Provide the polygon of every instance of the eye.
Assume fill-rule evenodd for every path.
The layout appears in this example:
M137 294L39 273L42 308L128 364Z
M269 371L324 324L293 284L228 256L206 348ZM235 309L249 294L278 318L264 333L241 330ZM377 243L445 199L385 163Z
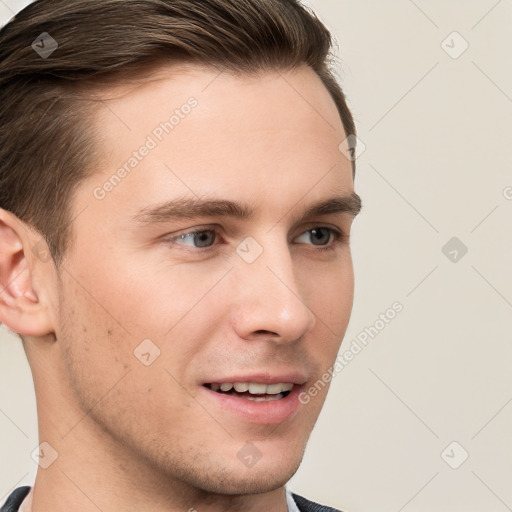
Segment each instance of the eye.
M318 250L325 250L334 249L337 242L340 242L343 237L342 233L333 228L323 226L319 226L306 231L294 239L294 242L298 241L298 243L312 245L318 247ZM170 243L187 247L194 249L201 249L206 250L215 248L215 242L219 234L216 229L208 228L198 229L178 235L168 239Z
M201 230L194 231L180 235L169 240L179 245L183 245L196 248L207 248L212 246L215 240L217 232L211 229ZM187 243L180 243L185 242Z
M313 245L317 246L321 246L323 248L332 248L333 244L328 243L334 239L334 243L340 240L342 236L340 232L329 227L316 227L305 232L294 240L304 239L309 240ZM305 242L298 242L301 243L308 243L307 241Z

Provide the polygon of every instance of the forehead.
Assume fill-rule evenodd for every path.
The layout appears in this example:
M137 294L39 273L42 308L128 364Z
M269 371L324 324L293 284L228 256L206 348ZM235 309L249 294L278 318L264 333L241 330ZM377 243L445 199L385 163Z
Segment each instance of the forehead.
M327 187L334 192L350 192L353 187L350 161L337 148L346 136L334 102L316 74L307 67L285 72L272 71L251 75L236 75L202 67L181 65L161 69L146 81L130 87L121 86L104 95L95 122L99 132L103 155L101 163L82 187L83 200L99 204L93 200L93 190L106 184L107 194L101 208L118 201L128 208L139 198L165 200L184 193L215 194L249 200L257 193L272 197L285 191L296 198L316 186L317 191Z

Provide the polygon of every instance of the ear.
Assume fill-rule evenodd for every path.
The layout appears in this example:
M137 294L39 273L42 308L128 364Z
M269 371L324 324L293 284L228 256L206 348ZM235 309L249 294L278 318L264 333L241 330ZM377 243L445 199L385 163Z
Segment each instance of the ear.
M43 244L49 253L46 242L22 221L10 212L0 208L0 322L16 333L29 336L42 336L53 332L53 328L48 303L40 299L47 296L44 291L43 286L47 279L35 279L36 274L41 278L43 273L48 274L52 259L38 257L44 250Z

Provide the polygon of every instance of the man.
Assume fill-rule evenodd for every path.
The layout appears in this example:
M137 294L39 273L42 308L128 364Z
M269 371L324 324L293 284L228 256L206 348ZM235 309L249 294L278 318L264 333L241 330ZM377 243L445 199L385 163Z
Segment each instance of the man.
M353 296L353 274L349 240L351 224L361 205L354 191L354 168L349 141L354 138L354 124L342 91L328 69L331 38L321 22L295 0L38 0L20 13L0 32L0 321L20 336L33 374L38 414L39 466L34 485L14 489L1 512L122 511L333 511L291 492L285 485L299 467L311 431L325 400L334 362L349 320Z

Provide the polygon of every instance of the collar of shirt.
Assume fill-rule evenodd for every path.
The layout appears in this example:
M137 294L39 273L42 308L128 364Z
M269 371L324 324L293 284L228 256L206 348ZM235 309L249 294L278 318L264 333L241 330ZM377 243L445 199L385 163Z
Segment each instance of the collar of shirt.
M286 487L285 489L286 491L286 498L288 510L288 512L300 512L300 511L295 501L292 496L292 493L290 489Z
M29 492L22 502L18 510L18 512L31 512L32 508L32 504L33 490L34 488L33 483Z

